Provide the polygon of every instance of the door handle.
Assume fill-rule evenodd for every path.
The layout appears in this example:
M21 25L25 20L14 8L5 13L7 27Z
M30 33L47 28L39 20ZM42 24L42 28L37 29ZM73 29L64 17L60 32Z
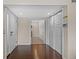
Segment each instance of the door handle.
M10 36L12 36L14 32L12 30L10 33Z

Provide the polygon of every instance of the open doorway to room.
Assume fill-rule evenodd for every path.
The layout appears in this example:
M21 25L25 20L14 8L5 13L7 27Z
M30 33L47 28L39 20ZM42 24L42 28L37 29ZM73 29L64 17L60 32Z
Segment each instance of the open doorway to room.
M31 27L32 25L32 34L31 32L32 36L31 39L32 37L32 44L45 44L45 20L33 20L32 23Z
M8 59L64 59L65 55L66 57L67 52L65 52L67 48L66 46L67 42L67 31L66 33L67 29L67 9L66 11L67 7L66 6L50 5L4 5L4 27L5 37L4 42L5 48L4 50L5 54L4 52L4 57Z

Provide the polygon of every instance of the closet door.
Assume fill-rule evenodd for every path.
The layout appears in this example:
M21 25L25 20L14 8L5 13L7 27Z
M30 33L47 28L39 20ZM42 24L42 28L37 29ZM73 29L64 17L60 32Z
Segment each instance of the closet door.
M56 51L60 54L62 54L62 18L63 20L62 16L62 12L60 12L53 17L54 21L54 25L53 34L53 46Z
M10 53L11 53L16 46L17 44L17 19L14 15L10 15L9 23L11 24L9 24L10 28L9 27L10 33L9 31L10 35L9 43L10 45L9 44L10 47L10 51L9 49Z
M6 9L6 21L7 19L6 23L6 27L7 31L6 30L7 35L5 36L7 36L6 41L6 46L7 48L6 47L7 53L7 55L11 53L16 46L17 44L17 21L16 23L17 19L10 11L7 10L9 9Z
M63 18L62 15L62 11L60 12L55 14L55 15L50 17L49 24L49 29L50 27L49 32L49 46L53 49L60 55L62 55L62 22ZM55 56L52 58L57 58ZM59 57L59 58L63 58L61 57L63 56Z

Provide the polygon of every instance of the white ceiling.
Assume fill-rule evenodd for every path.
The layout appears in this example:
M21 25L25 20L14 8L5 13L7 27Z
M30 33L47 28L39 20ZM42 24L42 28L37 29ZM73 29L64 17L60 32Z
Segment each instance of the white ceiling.
M52 13L55 12L57 12L55 11L59 9L63 7L61 6L46 6L42 5L44 6L40 5L38 6L7 6L16 16L21 17L25 17L29 19L38 19L48 17L48 16L52 11Z

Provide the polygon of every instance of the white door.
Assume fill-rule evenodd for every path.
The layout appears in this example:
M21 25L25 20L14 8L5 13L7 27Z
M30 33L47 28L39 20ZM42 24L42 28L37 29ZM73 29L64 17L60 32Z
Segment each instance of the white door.
M9 24L10 22L9 26L10 26L9 30L10 30L9 34L10 32L10 37L9 41L10 51L9 49L10 53L11 53L16 46L17 44L17 21L16 23L17 19L13 16L15 15L10 15Z
M61 12L57 13L53 16L50 18L50 21L49 24L50 22L49 29L50 27L49 32L49 42L51 47L61 54L62 54L62 18L63 20L62 14L62 10Z
M32 22L32 37L39 37L39 22Z
M17 24L16 20L18 20L14 17L15 16L10 13L7 13L7 37L6 41L7 45L7 54L11 53L16 46L17 44Z

